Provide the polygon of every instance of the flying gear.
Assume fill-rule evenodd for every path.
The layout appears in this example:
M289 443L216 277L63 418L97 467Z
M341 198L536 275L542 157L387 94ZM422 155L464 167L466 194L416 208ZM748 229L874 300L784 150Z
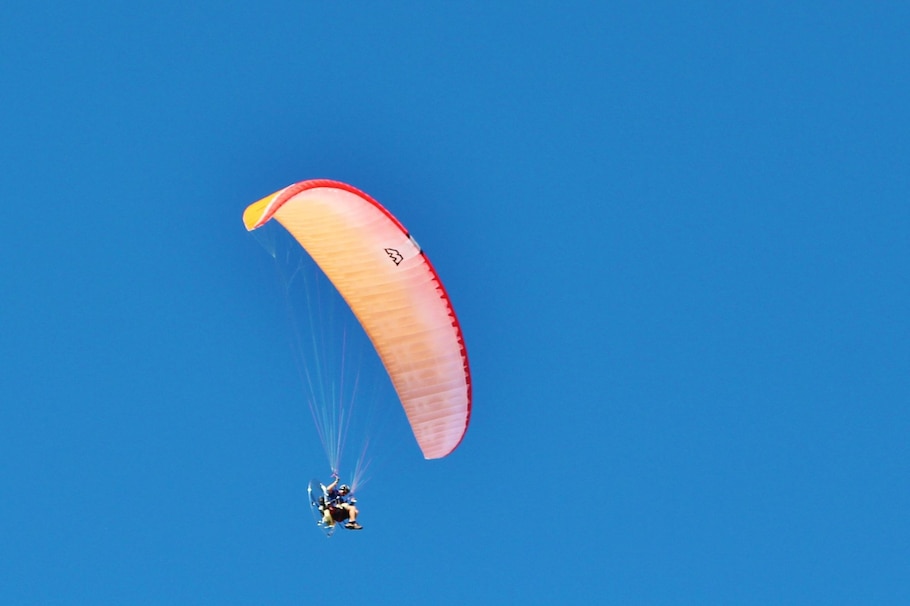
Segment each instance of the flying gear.
M350 488L346 485L340 486L337 492L331 493L329 488L316 479L312 479L308 487L308 494L312 512L317 524L328 537L332 536L338 523L344 522L344 528L351 530L362 530L362 526L355 521L349 519L349 511L341 505L347 504L346 495L350 493Z

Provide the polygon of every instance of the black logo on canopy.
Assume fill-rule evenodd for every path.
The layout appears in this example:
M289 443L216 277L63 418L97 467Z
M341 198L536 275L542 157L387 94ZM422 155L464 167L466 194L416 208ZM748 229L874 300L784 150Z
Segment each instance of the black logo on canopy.
M391 248L384 248L385 251L393 262L394 262L396 266L400 264L403 260L403 257L399 251L395 249Z

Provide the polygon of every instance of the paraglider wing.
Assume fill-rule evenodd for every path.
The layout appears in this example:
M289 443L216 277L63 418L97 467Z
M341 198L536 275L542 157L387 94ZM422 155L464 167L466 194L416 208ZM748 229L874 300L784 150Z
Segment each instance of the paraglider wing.
M326 180L311 180L294 184L249 206L244 213L244 222L248 230L254 230L274 218L303 246L345 299L374 345L392 381L422 452L427 459L441 458L451 453L463 439L471 415L471 379L463 335L448 296L436 272L416 242L393 216L370 196L344 183Z

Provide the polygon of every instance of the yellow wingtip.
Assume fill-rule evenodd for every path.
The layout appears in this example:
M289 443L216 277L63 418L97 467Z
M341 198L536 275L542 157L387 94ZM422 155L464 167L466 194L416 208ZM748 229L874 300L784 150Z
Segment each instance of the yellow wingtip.
M243 213L243 221L248 232L260 227L260 222L269 204L274 198L276 194L272 194L248 206Z

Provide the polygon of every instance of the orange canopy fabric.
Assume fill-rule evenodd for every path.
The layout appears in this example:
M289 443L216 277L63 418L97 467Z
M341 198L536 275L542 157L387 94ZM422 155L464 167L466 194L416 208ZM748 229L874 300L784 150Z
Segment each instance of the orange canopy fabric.
M449 298L436 272L416 242L394 216L368 195L347 184L326 180L311 180L297 183L263 198L246 209L243 217L247 230L254 230L274 218L293 236L315 261L345 299L374 345L395 387L420 448L427 459L441 458L451 453L463 439L471 415L471 378L463 335Z

